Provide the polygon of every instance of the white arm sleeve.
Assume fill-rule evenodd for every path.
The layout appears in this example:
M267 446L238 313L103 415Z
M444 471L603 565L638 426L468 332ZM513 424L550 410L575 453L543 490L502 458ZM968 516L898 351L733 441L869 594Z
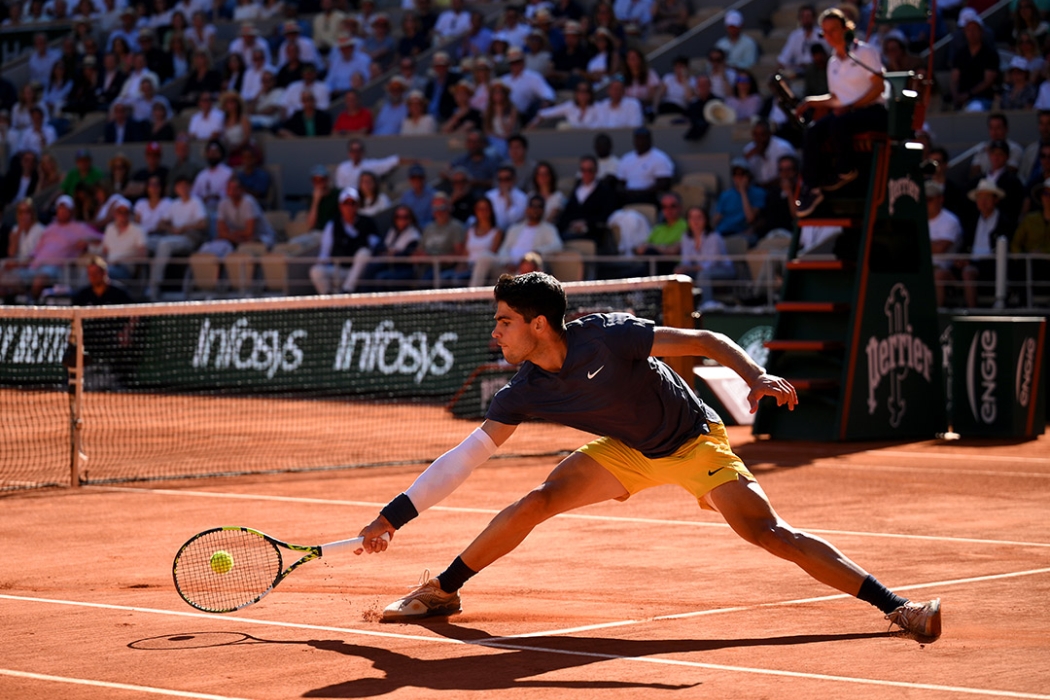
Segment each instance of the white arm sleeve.
M497 446L488 434L479 427L470 434L457 446L436 459L415 481L405 492L419 513L437 504L458 488L474 469L486 461L496 450Z

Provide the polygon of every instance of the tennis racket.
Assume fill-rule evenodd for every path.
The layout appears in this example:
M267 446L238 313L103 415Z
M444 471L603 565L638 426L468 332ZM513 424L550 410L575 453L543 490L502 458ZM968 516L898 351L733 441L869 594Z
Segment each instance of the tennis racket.
M361 537L312 546L292 544L275 539L259 531L245 527L230 526L210 529L195 535L180 548L174 559L172 570L174 582L179 595L191 606L205 612L224 613L236 611L259 601L293 571L308 561L345 549L355 550L363 547ZM282 548L291 552L304 552L303 556L283 570ZM384 539L389 540L389 534L383 534Z

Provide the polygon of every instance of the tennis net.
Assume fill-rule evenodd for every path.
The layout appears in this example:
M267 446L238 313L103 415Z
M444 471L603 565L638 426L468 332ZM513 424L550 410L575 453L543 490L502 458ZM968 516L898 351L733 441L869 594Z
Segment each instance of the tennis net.
M514 374L491 340L493 302L490 288L384 294L219 301L108 307L0 307L0 490L304 470L318 470L429 462L457 443L484 414L489 398ZM691 284L682 278L662 277L619 281L566 284L570 318L597 311L628 311L667 325L691 326ZM522 426L499 453L508 456L555 454L575 449L588 436L561 426L535 423Z

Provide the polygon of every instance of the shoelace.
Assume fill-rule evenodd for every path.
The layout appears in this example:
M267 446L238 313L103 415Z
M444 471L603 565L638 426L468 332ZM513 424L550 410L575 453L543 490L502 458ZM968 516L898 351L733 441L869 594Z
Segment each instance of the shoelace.
M430 574L429 569L424 569L416 585L411 588L416 588L425 584L430 580Z

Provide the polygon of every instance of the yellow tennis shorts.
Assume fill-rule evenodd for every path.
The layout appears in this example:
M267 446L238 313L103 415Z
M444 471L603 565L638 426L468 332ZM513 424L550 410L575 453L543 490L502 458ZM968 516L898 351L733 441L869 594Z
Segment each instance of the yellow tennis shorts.
M647 488L667 484L679 485L694 496L703 509L713 510L703 497L716 487L737 479L739 475L750 481L756 480L730 446L723 424L709 423L710 433L701 435L685 444L669 457L651 459L617 439L602 437L581 447L578 451L592 458L612 473L629 492L623 500Z

